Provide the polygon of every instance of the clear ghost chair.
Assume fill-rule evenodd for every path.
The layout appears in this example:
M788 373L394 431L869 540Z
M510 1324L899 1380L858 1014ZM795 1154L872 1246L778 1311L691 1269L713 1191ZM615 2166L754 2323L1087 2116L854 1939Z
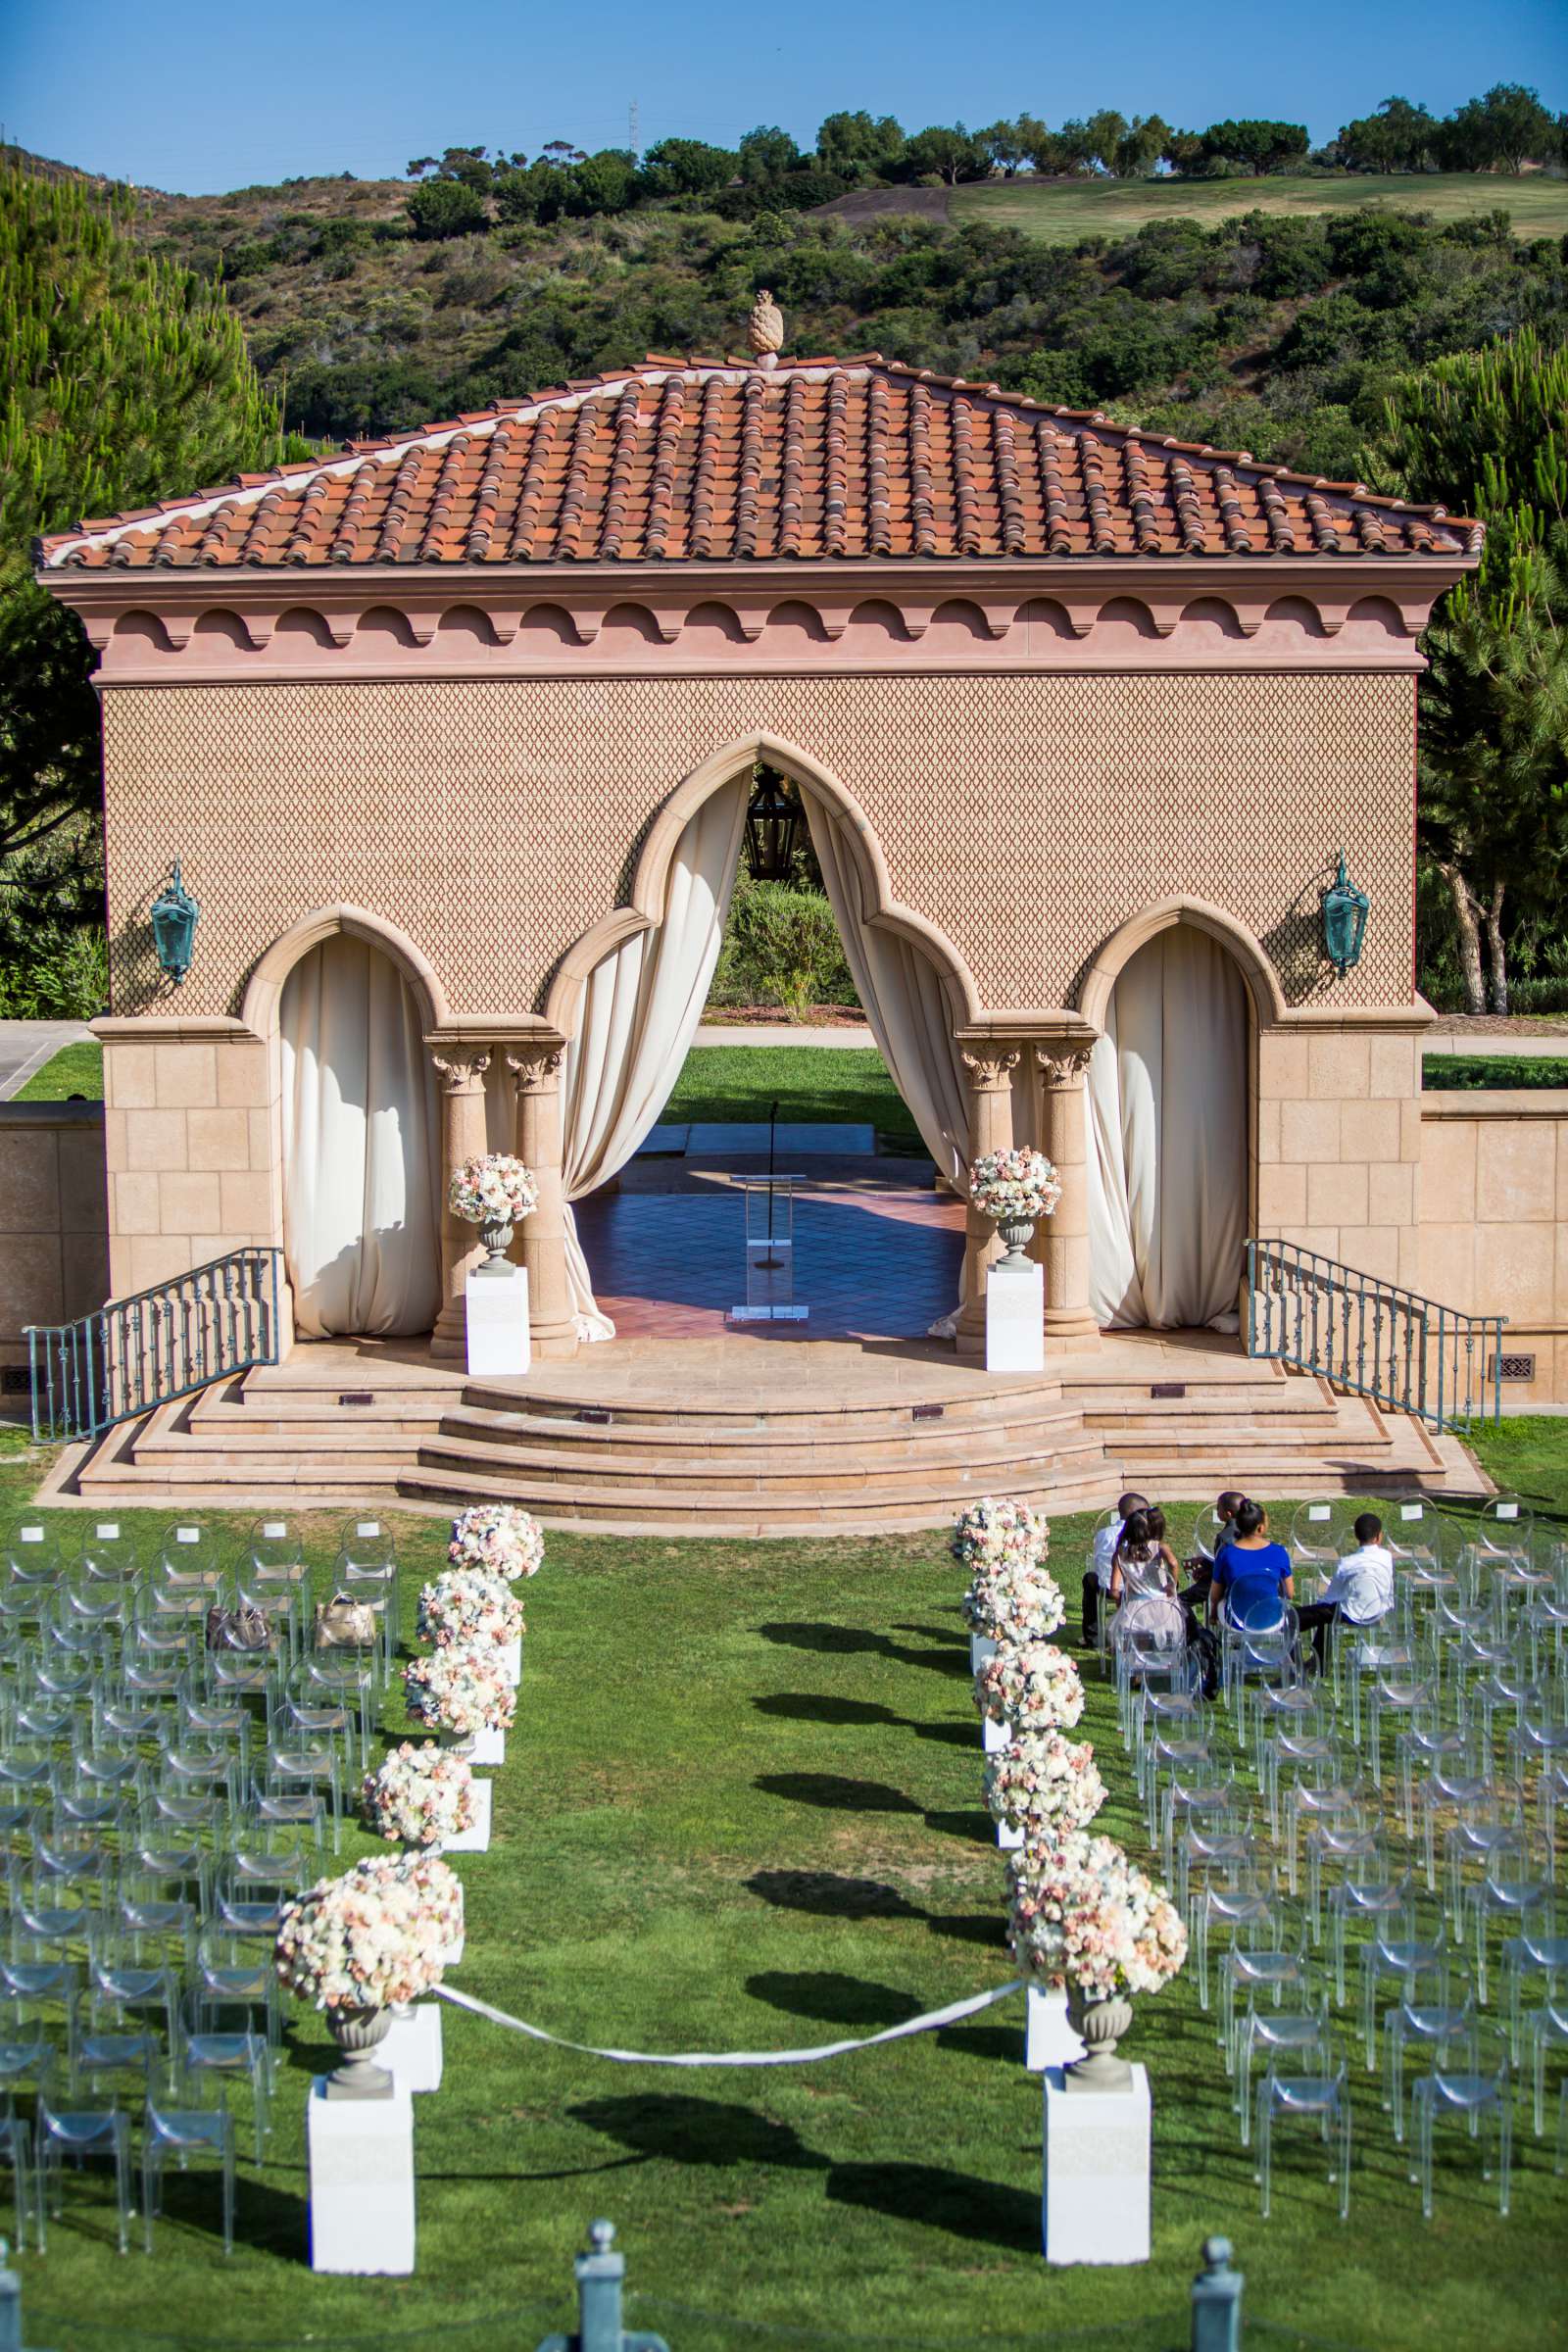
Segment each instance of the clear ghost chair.
M333 1582L355 1598L368 1600L376 1609L381 1636L383 1677L390 1673L396 1651L399 1617L399 1571L395 1541L390 1531L379 1518L358 1515L345 1521L339 1533Z
M31 2121L17 2114L14 2098L0 2098L0 2160L9 2162L13 2171L14 2202L14 2243L19 2250L25 2251L29 2227L34 2227L33 2140Z
M46 2240L46 2210L58 2217L63 2210L63 2166L68 2156L77 2163L90 2156L108 2156L115 2166L120 2252L127 2252L131 2207L131 2160L129 2116L117 2104L81 2105L73 2097L71 2104L57 2107L41 2093L36 2109L37 2158L39 2180L39 2248L44 2251ZM48 2193L52 2180L54 2190L52 2202Z
M206 1678L192 1671L182 1683L175 1701L177 1740L189 1735L221 1740L234 1750L242 1778L248 1767L255 1713L245 1690L211 1689Z
M331 1812L333 1852L340 1852L344 1790L343 1760L339 1746L331 1736L296 1733L287 1738L270 1740L263 1763L264 1786L269 1792L282 1797L291 1794L320 1798L323 1790Z
M1255 2101L1255 2126L1263 2220L1270 2219L1275 2136L1280 2126L1298 2124L1312 2126L1329 2153L1328 2180L1339 2187L1339 2219L1347 2221L1349 2207L1352 2118L1347 2064L1337 2053L1331 2037L1326 2036L1302 2049L1281 2053L1269 2062L1258 2083Z
M1529 2012L1525 2020L1533 2094L1533 2117L1535 2135L1540 2138L1544 2132L1545 2094L1545 2071L1549 2053L1568 2051L1568 2000L1549 1999Z
M1414 1637L1400 1632L1389 1618L1362 1628L1343 1627L1332 1650L1336 1707L1342 1703L1342 1691L1348 1687L1352 1742L1362 1747L1366 1727L1366 1692L1368 1684L1385 1677L1394 1682L1436 1679L1436 1654Z
M1145 1802L1148 1836L1152 1844L1157 1837L1161 1812L1163 1779L1180 1768L1199 1769L1209 1764L1219 1769L1220 1759L1215 1752L1207 1721L1179 1718L1175 1723L1162 1726L1152 1737L1145 1756L1142 1790Z
M241 1782L240 1761L237 1744L224 1738L186 1733L165 1746L159 1761L159 1779L168 1787L206 1791L222 1799L232 1810Z
M189 2027L182 2034L177 2054L177 2080L185 2087L213 2078L225 2084L241 2080L249 2083L252 2103L254 2161L259 2168L264 2161L265 2139L270 2129L269 2102L273 2056L266 2034L257 2034L248 2025L237 2029L204 2031Z
M1495 1842L1489 1850L1480 1883L1468 1888L1471 1927L1474 1935L1478 1997L1484 2007L1488 1997L1489 1931L1494 1921L1517 1934L1525 1919L1550 1896L1550 1882L1527 1833Z
M1362 2032L1367 2071L1377 2070L1379 2020L1378 1994L1381 1984L1392 1982L1397 1988L1394 2006L1403 1999L1426 1971L1447 1972L1451 1957L1442 1924L1426 1927L1413 1897L1408 1897L1401 1911L1383 1914L1374 1924L1371 1938L1360 1949Z
M1200 2008L1206 2013L1210 2006L1210 1955L1220 1956L1233 1937L1272 1920L1276 1897L1271 1873L1256 1863L1230 1876L1204 1882L1194 1903L1193 1940L1197 1950Z
M55 1789L56 1824L116 1831L134 1812L145 1773L144 1759L133 1745L94 1745L78 1749L60 1771Z
M1373 1782L1381 1791L1386 1726L1394 1724L1396 1744L1401 1728L1419 1720L1426 1720L1441 1707L1441 1685L1435 1656L1416 1645L1413 1654L1405 1661L1385 1661L1374 1674L1368 1702L1369 1730L1367 1744Z
M272 1576L248 1561L232 1571L222 1587L222 1605L240 1622L253 1613L263 1618L268 1629L267 1646L283 1666L291 1665L302 1647L304 1622L300 1587L285 1575ZM247 1642L241 1642L230 1633L230 1646L261 1646Z
M1531 1559L1535 1514L1527 1501L1512 1492L1499 1492L1483 1503L1476 1517L1474 1537L1478 1557L1485 1570L1499 1561Z
M135 1593L131 1583L87 1577L76 1568L69 1571L56 1592L47 1623L56 1640L64 1645L90 1649L95 1646L107 1657L111 1654L110 1642L133 1612Z
M274 1939L284 1907L312 1881L302 1842L287 1846L259 1839L237 1841L229 1853L220 1858L215 1876L213 1902L213 1924L230 1934Z
M1321 1584L1331 1577L1353 1535L1354 1507L1346 1497L1323 1501L1309 1501L1298 1504L1293 1516L1288 1545L1294 1574L1300 1586Z
M1253 2069L1288 2064L1291 2059L1328 2039L1330 2029L1327 1987L1318 1973L1309 1969L1300 1984L1290 1997L1260 2005L1252 1993L1237 2028L1236 2093L1233 2104L1240 2121L1241 2146L1250 2145L1253 2100Z
M88 1833L63 1830L35 1834L30 1860L12 1885L12 1950L20 1956L24 1950L65 1957L69 1948L85 1944L94 1926L103 1918L106 1906L105 1892L117 1863L114 1851Z
M174 1727L173 1705L169 1693L127 1687L123 1673L97 1689L93 1703L92 1736L94 1745L100 1747L153 1742L161 1745Z
M1125 1745L1130 1742L1133 1712L1139 1692L1152 1682L1174 1691L1191 1689L1194 1679L1194 1664L1185 1640L1173 1638L1163 1618L1153 1623L1141 1623L1137 1619L1138 1602L1131 1600L1125 1611L1118 1610L1111 1637L1118 1703L1118 1726Z
M1397 1504L1385 1522L1384 1542L1396 1561L1396 1587L1412 1576L1430 1577L1444 1571L1449 1544L1447 1528L1433 1503L1418 1499Z
M188 1518L174 1521L164 1530L150 1563L152 1582L162 1589L190 1591L194 1587L216 1588L221 1572L222 1558L220 1540L216 1530L203 1526L199 1520Z
M1509 2031L1516 2062L1523 2056L1523 2004L1525 1987L1532 1980L1543 1979L1545 2000L1555 2002L1568 1984L1568 1921L1553 1892L1527 1906L1517 1935L1504 1938L1501 1956L1507 1979Z
M20 2092L38 2092L47 2087L61 2055L70 2056L68 2015L56 2026L53 2003L32 1991L0 1990L0 2090L11 2097Z
M89 1525L81 1535L72 1572L93 1581L106 1581L127 1587L134 1584L141 1567L138 1545L130 1530L118 1520L97 1520Z
M328 1734L342 1741L346 1770L363 1772L368 1758L372 1711L372 1672L359 1652L336 1651L318 1658L307 1656L296 1666L274 1702L271 1719L274 1733L289 1736L298 1731Z
M1524 1836L1524 1806L1516 1789L1502 1787L1489 1779L1470 1785L1458 1774L1434 1770L1425 1788L1427 1851L1429 1886L1433 1885L1432 1858L1436 1817L1441 1809L1448 1820L1444 1835L1446 1907L1456 1928L1461 1928L1468 1872L1479 1876L1495 1846Z
M1385 2020L1386 2079L1385 2102L1391 2112L1395 2141L1403 2142L1405 2124L1405 2078L1408 2053L1429 2052L1452 2034L1465 2031L1475 2018L1474 1989L1468 1973L1455 1956L1446 1949L1409 1971L1398 2002L1390 2009Z
M1521 1623L1530 1644L1531 1670L1534 1677L1543 1679L1547 1671L1560 1675L1563 1669L1565 1647L1568 1643L1568 1597L1559 1584L1552 1593L1539 1596L1524 1609Z
M1253 1693L1253 1763L1260 1789L1267 1792L1271 1778L1270 1754L1278 1740L1293 1737L1330 1737L1334 1731L1334 1714L1328 1698L1316 1682L1303 1680L1275 1687L1261 1684ZM1279 1834L1276 1820L1272 1834Z
M1523 1796L1528 1797L1532 1773L1540 1784L1550 1767L1568 1763L1568 1715L1565 1711L1563 1692L1544 1693L1526 1704L1508 1737L1507 1747L1510 1771ZM1542 1811L1554 1813L1554 1800L1549 1808L1544 1800Z
M1140 1799L1147 1799L1147 1761L1150 1744L1159 1735L1182 1730L1195 1734L1207 1720L1202 1700L1195 1687L1161 1690L1150 1683L1140 1686L1133 1717L1133 1754L1136 1788Z
M149 2096L145 2104L142 2160L142 2192L145 2251L152 2254L155 2216L162 2210L164 2177L171 2156L183 2172L194 2155L215 2156L220 2167L224 2256L232 2255L236 2181L234 2130L222 2082L203 2081L199 2076L184 2079L175 2097L167 2101Z
M1306 1759L1293 1770L1283 1788L1284 1842L1289 1884L1293 1894L1299 1891L1299 1864L1303 1833L1331 1822L1347 1827L1369 1826L1379 1814L1377 1791L1362 1776L1360 1759L1354 1748L1340 1741L1332 1753Z
M1190 1832L1226 1831L1239 1820L1247 1799L1247 1791L1218 1759L1203 1759L1200 1764L1175 1770L1164 1785L1160 1846L1166 1880L1176 1875L1178 1853L1185 1853Z
M1228 2074L1235 2071L1238 2003L1265 1998L1274 2004L1298 1993L1308 1981L1311 1971L1305 1923L1288 1898L1274 1897L1267 1912L1236 1925L1219 1966L1222 2000L1221 2041Z
M105 2006L104 2015L115 2014L129 2032L138 2024L151 2034L150 2018L162 2013L161 2048L172 2052L179 2006L179 1980L158 1941L117 1928L97 1930L90 1941L85 1995L96 1995ZM83 2015L78 1995L77 2020Z
M200 1937L187 2002L189 2030L197 2035L255 2034L257 2015L269 2056L268 2085L270 2089L281 2039L281 2000L279 1983L270 1948L259 1949L255 1938L210 1928Z
M1222 1686L1228 1708L1235 1715L1238 1739L1245 1747L1248 1740L1248 1693L1265 1688L1278 1690L1301 1681L1298 1616L1295 1606L1279 1601L1254 1604L1244 1621L1234 1618L1227 1606L1220 1613Z
M1315 1890L1319 1898L1319 1921L1325 1909L1332 1932L1336 2003L1343 2008L1347 1998L1348 1945L1351 1930L1365 1934L1404 1916L1410 1899L1410 1880L1376 1832L1343 1860L1339 1880L1323 1895L1321 1867Z
M1568 1802L1568 1757L1554 1756L1545 1762L1537 1779L1536 1793L1540 1819L1540 1833L1544 1839L1549 1867L1555 1876L1556 1848L1556 1815L1558 1806Z
M1415 1793L1418 1781L1436 1767L1455 1767L1471 1779L1482 1775L1483 1763L1479 1738L1472 1727L1448 1723L1440 1705L1417 1707L1395 1737L1394 1750L1400 1794L1400 1808L1406 1835L1414 1840L1418 1832Z
M1234 1882L1238 1872L1246 1871L1255 1863L1263 1841L1261 1830L1245 1802L1196 1821L1190 1818L1176 1846L1177 1904L1191 1929L1195 1903L1211 1875Z
M1510 1702L1501 1692L1509 1682L1534 1693L1527 1662L1514 1639L1491 1626L1479 1632L1467 1632L1448 1647L1449 1681L1459 1721L1483 1720L1490 1725L1492 1715ZM1492 1704L1487 1707L1485 1694L1492 1690Z
M1499 2216L1509 2213L1513 2093L1507 2036L1498 2029L1473 2019L1432 2044L1430 2073L1413 2083L1410 2095L1410 2130L1417 2151L1424 2219L1433 2216L1435 2137L1439 2122L1460 2122L1469 2138L1482 2140L1484 2179L1492 2177L1492 2168L1486 2164L1484 2131L1489 2120L1494 2128Z
M200 1836L159 1819L145 1807L136 1827L122 1839L120 1891L122 1912L131 1911L137 1923L131 1932L176 1939L182 1948L207 1912L213 1856Z
M249 1833L259 1835L279 1832L308 1836L318 1856L326 1838L326 1803L312 1781L292 1781L275 1788L254 1782L246 1802L245 1827Z
M106 2082L122 2084L128 2080L142 2098L154 2087L155 2076L166 2074L171 2062L167 2037L151 2029L135 2008L90 1979L78 1995L74 2025L72 2076L74 2096L97 2101Z

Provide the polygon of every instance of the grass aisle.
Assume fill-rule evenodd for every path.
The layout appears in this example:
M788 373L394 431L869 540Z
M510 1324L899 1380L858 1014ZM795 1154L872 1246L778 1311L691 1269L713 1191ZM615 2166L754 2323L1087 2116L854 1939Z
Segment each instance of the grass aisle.
M593 2214L616 2221L631 2269L628 2325L659 2328L677 2352L767 2344L770 2325L829 2342L1064 2343L1088 2329L1132 2352L1167 2352L1186 2340L1185 2292L1205 2230L1231 2233L1247 2273L1250 2315L1371 2352L1413 2352L1471 2337L1502 2352L1561 2340L1564 2190L1525 2124L1518 2133L1514 2216L1504 2227L1468 2150L1442 2175L1436 2225L1425 2229L1368 2078L1354 2076L1358 2146L1348 2230L1306 2152L1285 2158L1266 2229L1230 2111L1223 2068L1191 1973L1137 2010L1130 2051L1150 2064L1155 2094L1154 2261L1145 2270L1048 2274L1039 2258L1040 2083L1021 2069L1022 1999L960 2028L810 2069L695 2076L610 2066L539 2046L449 2009L445 2088L416 2102L419 2270L408 2282L316 2279L306 2268L302 2102L330 2048L309 2013L293 2012L266 2173L243 2167L234 2260L218 2251L214 2182L174 2180L153 2261L115 2253L104 2179L84 2175L46 2258L24 2257L28 2340L59 2348L440 2344L514 2352L569 2320L569 2262ZM468 1900L463 1988L567 2036L652 2049L800 2046L876 2028L1004 1980L1000 1864L979 1801L980 1748L956 1602L960 1581L940 1538L775 1546L555 1538L525 1600L529 1622L519 1716L500 1774L490 1853L458 1858ZM1146 1855L1107 1691L1092 1676L1086 1720L1113 1791L1102 1825ZM1568 1494L1563 1424L1535 1424L1505 1442L1513 1473L1562 1507ZM405 1618L442 1547L439 1523L404 1522ZM1054 1564L1072 1593L1085 1521L1054 1529ZM3 1472L8 1524L14 1524L31 1477L16 1459Z

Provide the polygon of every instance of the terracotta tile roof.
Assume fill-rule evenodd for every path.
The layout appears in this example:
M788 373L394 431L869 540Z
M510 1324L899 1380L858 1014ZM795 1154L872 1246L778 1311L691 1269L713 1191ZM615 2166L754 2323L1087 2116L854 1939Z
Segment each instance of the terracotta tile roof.
M1466 519L1167 438L868 356L778 363L663 359L333 455L47 537L38 555L46 568L284 567L907 558L1156 558L1172 556L1465 555L1479 552L1482 526Z

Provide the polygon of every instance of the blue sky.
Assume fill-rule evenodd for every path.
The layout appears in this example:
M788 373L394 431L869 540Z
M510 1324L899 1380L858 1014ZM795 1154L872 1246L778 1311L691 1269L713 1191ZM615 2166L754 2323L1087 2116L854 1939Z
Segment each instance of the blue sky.
M1568 9L1558 0L1325 0L1303 12L1216 0L1197 12L1123 0L1109 10L1031 5L982 13L940 0L805 0L763 13L727 0L599 0L597 7L536 7L528 0L466 9L418 0L372 0L345 11L282 0L257 8L215 0L0 0L0 122L8 138L62 161L167 189L199 194L314 172L399 176L410 157L463 142L534 152L555 135L592 146L628 144L628 105L638 105L642 145L676 131L729 145L758 122L778 122L807 144L823 115L842 106L894 114L908 128L961 119L975 126L1025 109L1054 123L1106 104L1195 127L1232 114L1304 119L1315 141L1395 92L1443 112L1500 78L1534 84L1554 111L1568 107Z

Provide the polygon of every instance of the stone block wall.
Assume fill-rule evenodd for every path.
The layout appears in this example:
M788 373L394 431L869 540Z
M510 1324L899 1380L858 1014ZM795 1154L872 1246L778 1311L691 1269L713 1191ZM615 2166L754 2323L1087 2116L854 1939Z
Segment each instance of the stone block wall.
M1505 1314L1502 1353L1535 1356L1535 1380L1504 1384L1503 1409L1568 1403L1568 1090L1501 1090L1430 1093L1421 1099L1420 1291L1462 1311Z
M111 1192L111 1277L115 1296L149 1288L243 1245L274 1243L281 1232L281 1176L274 1140L278 1114L266 1046L235 1022L191 1020L149 1037L144 1023L109 1020L94 1025L106 1048L104 1153Z
M1254 1228L1261 1236L1285 1238L1372 1276L1412 1288L1421 1288L1420 1211L1423 1133L1418 1032L1409 1024L1381 1028L1368 1024L1263 1030L1256 1039L1256 1161L1254 1175Z
M103 1104L96 1102L7 1102L0 1104L0 1375L10 1398L25 1396L25 1380L17 1376L27 1361L26 1325L60 1323L92 1311L110 1293Z

